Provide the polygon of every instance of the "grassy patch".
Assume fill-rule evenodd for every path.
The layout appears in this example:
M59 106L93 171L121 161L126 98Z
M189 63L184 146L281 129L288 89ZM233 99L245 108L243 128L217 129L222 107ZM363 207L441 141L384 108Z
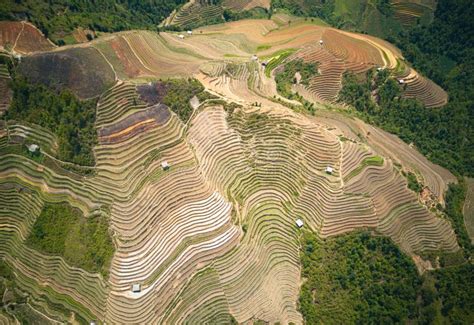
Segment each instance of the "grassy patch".
M344 179L345 182L359 174L365 167L370 166L382 166L384 161L382 157L378 156L373 156L371 157L365 158L358 167L351 171Z
M271 48L272 46L267 44L264 44L257 46L256 51L258 52L267 50Z
M262 57L263 60L267 60L267 65L265 68L265 75L270 78L271 71L277 67L279 65L288 57L295 52L295 49L285 49L276 52L268 56Z
M407 185L409 189L417 193L421 192L421 191L423 188L422 184L418 182L418 180L415 174L411 172L407 172L409 173L402 173L406 176L408 183Z
M68 204L64 203L59 203L51 204L47 203L36 221L29 236L26 241L27 245L43 253L62 256L70 265L81 268L90 272L100 272L104 277L108 276L110 261L114 252L114 246L111 238L109 234L108 221L103 217L91 217L86 219L79 210L72 207Z

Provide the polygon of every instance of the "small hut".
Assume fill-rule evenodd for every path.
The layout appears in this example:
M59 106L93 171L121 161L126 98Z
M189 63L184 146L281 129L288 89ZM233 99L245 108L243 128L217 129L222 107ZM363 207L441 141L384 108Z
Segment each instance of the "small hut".
M188 30L187 33L188 35L192 35L194 33L190 30Z
M302 228L304 224L304 223L301 219L297 219L295 223L297 224L295 225L299 228Z
M39 150L39 145L35 144L32 144L28 146L28 150L32 153L37 153Z
M322 44L324 43L322 39L320 39L319 42L320 45L324 45Z
M329 166L327 166L325 170L326 173L330 175L333 173L333 168Z
M400 84L404 84L405 82L405 80L403 79L398 79L398 83Z
M181 39L184 39L186 37L182 34L180 34L177 36Z
M141 291L141 285L137 283L135 284L133 284L132 287L132 291L133 293L137 293Z
M165 170L165 171L169 169L170 167L169 163L167 161L163 161L161 164L163 170Z

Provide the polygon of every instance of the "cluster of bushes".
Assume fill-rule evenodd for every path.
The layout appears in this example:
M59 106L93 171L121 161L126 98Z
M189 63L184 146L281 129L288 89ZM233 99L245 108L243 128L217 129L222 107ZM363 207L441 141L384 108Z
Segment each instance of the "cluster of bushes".
M74 208L66 203L47 203L33 225L31 232L26 241L27 245L43 253L48 254L62 256L70 265L78 267L90 272L101 273L104 277L108 277L110 262L114 252L114 246L108 230L108 219L98 216L85 218L79 210Z
M299 73L301 78L299 82L304 85L309 85L309 81L311 77L317 75L317 63L307 63L300 59L295 59L297 60L292 60L284 64L283 69L275 75L275 79L277 86L277 91L283 96L289 98L292 96L291 85L297 83L296 73Z
M402 171L402 173L407 179L408 184L408 188L417 193L421 192L423 188L422 184L418 182L418 180L415 174L411 172L404 173L406 172Z
M463 208L466 195L467 187L466 183L463 179L459 179L459 183L457 184L452 183L450 184L445 196L445 207L444 211L450 220L457 237L459 245L463 248L465 258L469 260L473 251L473 246L465 225L463 213Z
M367 232L357 232L323 240L319 239L312 232L305 232L301 238L302 250L301 254L302 276L305 280L300 291L299 308L307 324L327 323L332 324L379 324L408 323L421 324L442 323L465 324L472 323L474 319L474 266L469 263L425 273L423 276L418 275L414 264L389 238L377 236L372 236Z
M93 151L93 147L97 142L97 134L94 126L96 110L96 100L80 101L70 90L63 90L59 93L51 90L43 85L30 83L24 78L17 76L10 81L10 86L13 92L13 97L9 108L6 112L5 118L8 120L22 121L39 125L48 129L57 135L59 148L58 153L58 159L81 165L93 166L95 162Z
M167 105L171 110L177 114L184 123L188 121L192 114L193 110L189 102L193 97L198 95L204 92L204 87L198 80L189 78L191 79L171 79L164 82L166 89L166 94L163 99L163 104Z
M407 143L414 143L421 152L434 162L445 167L457 174L474 176L474 167L472 163L474 152L472 144L474 137L470 137L471 131L469 113L464 105L452 107L452 103L440 109L426 108L418 100L402 98L400 85L384 71L378 72L370 70L362 81L352 74L348 73L344 75L342 88L339 94L339 100L353 106L367 122L374 124L392 133L396 134ZM372 96L375 92L376 96Z
M354 233L325 240L318 239L313 233L305 232L302 238L302 251L301 255L302 269L302 277L306 279L301 288L299 303L300 309L307 324L328 323L348 324L393 323L402 323L414 318L416 311L416 304L417 292L421 283L414 265L408 257L402 253L396 245L389 239L385 237L373 237L367 232Z

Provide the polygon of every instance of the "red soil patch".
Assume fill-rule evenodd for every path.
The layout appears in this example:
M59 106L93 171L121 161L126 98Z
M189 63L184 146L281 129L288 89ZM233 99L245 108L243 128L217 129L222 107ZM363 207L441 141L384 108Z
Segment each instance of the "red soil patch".
M0 21L0 45L7 48L9 47L13 47L23 27L21 22L12 22Z
M2 21L0 24L0 45L10 50L13 50L20 53L29 53L39 51L45 51L53 49L55 46L47 39L44 36L35 26L25 22L12 22Z
M145 68L141 63L136 57L127 42L121 37L117 37L110 42L110 44L115 53L117 57L120 61L124 68L124 70L128 77L133 78L146 73L147 72ZM139 68L143 66L143 69Z
M36 27L28 23L24 23L24 28L19 37L15 48L14 49L15 51L23 53L27 53L39 51L47 51L53 49L55 46L46 38L44 36Z

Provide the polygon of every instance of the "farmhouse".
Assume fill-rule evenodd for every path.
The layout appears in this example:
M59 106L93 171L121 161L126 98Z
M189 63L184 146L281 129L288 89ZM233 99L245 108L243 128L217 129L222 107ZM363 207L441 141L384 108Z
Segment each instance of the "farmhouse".
M141 291L141 285L137 283L135 284L133 284L132 287L132 292L137 293Z
M170 167L169 163L167 161L163 161L161 164L163 170L168 170Z
M301 219L297 219L295 223L297 224L295 225L299 228L302 228L304 224L304 223Z
M326 173L331 175L333 172L333 168L329 166L327 166L325 170Z

